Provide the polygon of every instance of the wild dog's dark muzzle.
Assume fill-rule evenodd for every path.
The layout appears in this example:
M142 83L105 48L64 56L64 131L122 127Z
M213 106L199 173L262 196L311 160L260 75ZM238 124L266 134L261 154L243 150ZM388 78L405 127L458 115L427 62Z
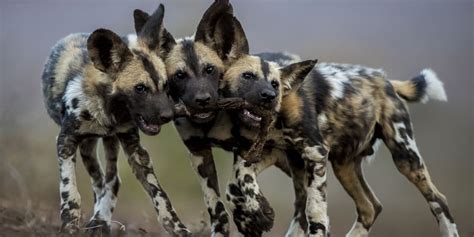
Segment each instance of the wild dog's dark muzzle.
M195 100L194 100L196 105L198 105L198 107L204 107L202 108L208 107L210 103L212 98L210 94L211 93L200 93L195 96Z
M275 99L277 95L275 91L269 89L265 89L260 92L260 98L263 103L272 103Z
M155 95L145 103L143 103L139 110L136 114L136 122L141 131L148 135L157 135L160 131L162 125L169 122L173 119L174 113L171 101L169 99L166 95Z

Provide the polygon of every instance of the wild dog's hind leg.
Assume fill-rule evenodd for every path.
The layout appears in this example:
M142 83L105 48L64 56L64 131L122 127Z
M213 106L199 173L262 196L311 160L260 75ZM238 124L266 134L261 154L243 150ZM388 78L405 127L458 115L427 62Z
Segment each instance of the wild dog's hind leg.
M399 171L411 182L416 186L425 198L429 205L433 214L437 220L442 237L455 237L459 236L456 225L450 212L446 198L436 187L432 181L426 166L418 150L415 140L410 120L407 112L404 108L400 108L399 114L393 115L383 126L384 141L391 152L393 160Z
M117 136L112 136L102 138L105 152L106 162L106 167L105 184L101 192L97 197L97 201L94 207L94 213L88 224L86 225L87 231L90 235L110 235L112 215L114 209L117 201L117 196L120 185L120 180L117 169L117 160L119 149L119 142Z
M193 139L188 139L185 143L191 151L190 156L192 165L200 180L200 185L203 192L205 202L211 221L211 232L213 237L222 236L229 236L229 217L226 211L220 196L217 173L212 155L212 151L210 145L199 142Z
M57 150L60 174L60 194L61 200L60 213L62 225L61 226L61 232L65 234L74 234L78 233L81 213L80 207L81 203L81 199L77 187L75 170L76 154L79 142L77 137L61 132L57 139Z
M335 175L341 184L354 201L356 205L357 214L358 216L351 229L346 235L348 237L364 237L369 235L369 231L377 216L380 212L382 207L380 203L369 187L364 178L362 168L362 159L360 158L353 159L349 158L344 158L340 160L336 159L335 160L331 159Z
M278 160L274 150L272 154L264 153L262 159L256 163L246 162L241 155L245 153L240 151L235 151L234 156L233 175L227 186L226 197L233 214L233 218L240 233L241 233L245 236L261 236L265 231L269 231L273 226L274 216L274 212L269 203L260 190L256 177L261 171L274 164Z
M305 167L305 163L300 154L297 151L291 150L287 152L287 158L289 166L291 170L291 174L295 196L295 203L294 201L295 212L289 228L286 234L286 237L294 237L305 236L308 224L306 218L305 211L306 207L307 195L305 186L307 182L306 177Z
M140 145L138 130L135 128L126 133L118 134L118 137L125 153L128 157L128 162L131 167L133 172L151 198L160 223L161 223L166 231L173 236L191 236L190 232L181 221L177 215L167 195L160 185L154 172L153 166L147 151Z

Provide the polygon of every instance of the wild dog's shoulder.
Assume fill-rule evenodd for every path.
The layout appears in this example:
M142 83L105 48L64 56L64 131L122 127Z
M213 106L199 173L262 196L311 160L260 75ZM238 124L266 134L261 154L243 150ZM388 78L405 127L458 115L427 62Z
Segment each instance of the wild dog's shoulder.
M89 34L83 33L74 33L76 34L71 34L58 41L53 47L44 67L42 75L42 84L44 97L48 113L56 123L60 124L64 107L62 103L62 98L64 95L65 89L69 81L82 74L84 67L89 61L86 45Z

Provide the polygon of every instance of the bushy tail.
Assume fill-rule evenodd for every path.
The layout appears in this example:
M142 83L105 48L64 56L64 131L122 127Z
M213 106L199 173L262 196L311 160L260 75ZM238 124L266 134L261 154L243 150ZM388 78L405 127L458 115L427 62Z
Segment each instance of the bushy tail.
M418 76L406 81L390 80L390 82L393 86L397 94L409 102L420 102L425 103L431 99L443 101L447 101L447 96L442 82L438 78L435 72L430 69L423 69Z

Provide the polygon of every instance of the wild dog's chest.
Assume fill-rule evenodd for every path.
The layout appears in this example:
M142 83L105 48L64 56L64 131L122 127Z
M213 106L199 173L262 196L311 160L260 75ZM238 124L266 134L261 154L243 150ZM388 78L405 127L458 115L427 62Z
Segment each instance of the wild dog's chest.
M132 122L130 122L118 125L105 125L101 124L96 120L93 120L89 121L80 121L77 129L76 130L77 133L82 134L93 134L102 136L106 136L113 135L117 133L124 133L128 131L135 126Z

